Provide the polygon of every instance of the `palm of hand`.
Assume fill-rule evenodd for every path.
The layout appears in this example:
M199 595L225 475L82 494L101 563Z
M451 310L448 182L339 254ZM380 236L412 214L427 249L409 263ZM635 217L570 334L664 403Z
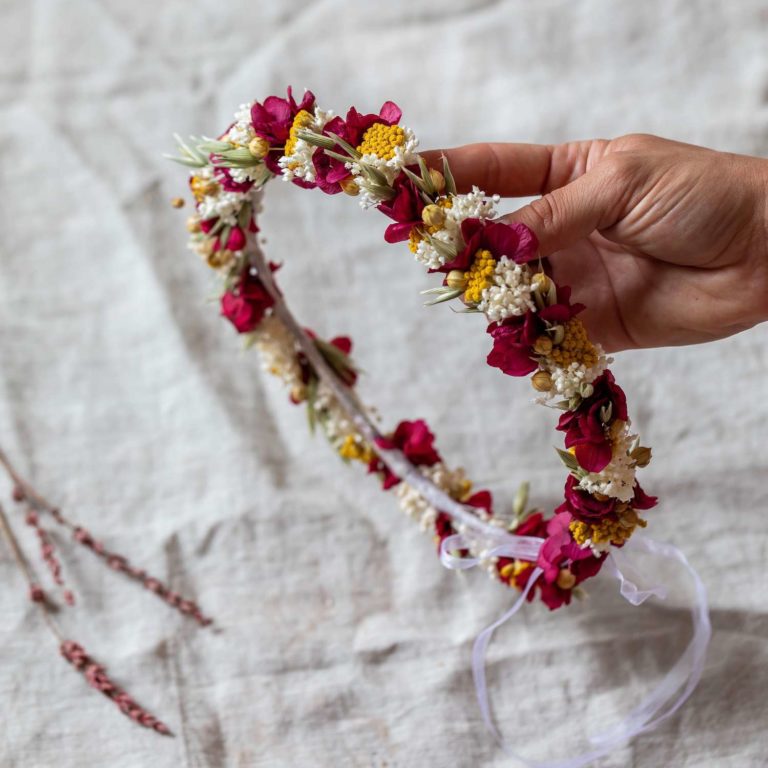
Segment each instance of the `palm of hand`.
M588 307L582 315L591 337L610 351L632 348L698 343L723 337L747 328L764 318L768 303L768 257L763 226L764 193L749 181L749 168L736 157L642 135L599 144L599 153L593 152L584 170L595 168L615 152L603 183L613 185L621 194L607 226L550 255L556 282L572 285L574 298ZM557 168L553 165L551 177L556 178ZM746 305L754 309L745 314Z

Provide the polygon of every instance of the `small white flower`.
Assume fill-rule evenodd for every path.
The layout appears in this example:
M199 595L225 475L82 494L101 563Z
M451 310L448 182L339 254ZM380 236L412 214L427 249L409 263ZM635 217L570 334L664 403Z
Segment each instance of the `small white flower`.
M251 121L251 109L253 102L249 103L241 104L238 110L235 114L235 121L223 138L222 140L229 141L238 146L247 146L251 140L255 137Z
M249 198L249 193L229 192L221 189L214 195L206 195L199 204L198 212L202 220L207 220L217 217L225 224L231 226L236 225L238 213L243 205Z
M290 155L284 155L277 161L282 171L282 178L286 181L292 181L296 179L300 179L310 182L315 182L315 169L312 160L313 154L318 148L299 138L295 141ZM304 127L319 134L333 115L333 111L325 111L315 107L313 122Z
M496 205L500 199L499 195L488 196L477 187L473 185L472 192L465 194L458 194L451 197L452 205L445 210L447 220L456 224L458 229L464 220L470 218L491 219L496 217Z
M535 310L535 305L531 298L531 279L530 270L524 265L518 265L506 256L502 256L496 263L493 279L494 283L482 291L482 298L477 308L486 314L489 321L494 322L501 321L511 316L524 314L529 310Z
M414 254L416 260L420 262L430 269L437 269L445 263L446 259L432 244L425 239L421 239L418 243L417 248ZM430 236L434 239L444 243L455 250L457 246L457 239L456 234L457 230L449 228L442 228Z
M232 180L238 183L242 183L248 181L253 181L258 187L262 186L271 178L272 174L265 164L261 162L255 165L245 168L230 168L229 171Z

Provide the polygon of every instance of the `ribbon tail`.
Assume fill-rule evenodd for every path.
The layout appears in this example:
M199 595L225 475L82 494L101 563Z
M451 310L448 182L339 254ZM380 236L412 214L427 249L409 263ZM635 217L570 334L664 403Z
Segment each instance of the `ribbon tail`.
M482 631L477 637L474 643L472 655L472 661L473 675L477 697L485 726L492 733L504 750L518 759L524 759L508 750L501 735L495 725L491 716L485 669L487 649L494 631L512 617L523 605L528 595L543 572L541 568L536 567L529 578L527 584L514 604L497 620Z
M692 567L683 553L672 545L640 537L634 537L628 547L680 562L694 583L695 599L691 609L693 632L691 639L682 655L659 684L643 702L630 712L628 716L614 728L592 737L590 741L597 745L617 744L656 727L675 713L691 695L701 678L711 634L706 590L697 571ZM626 580L614 562L615 568L623 590ZM643 594L632 584L635 594ZM674 698L681 687L680 693Z

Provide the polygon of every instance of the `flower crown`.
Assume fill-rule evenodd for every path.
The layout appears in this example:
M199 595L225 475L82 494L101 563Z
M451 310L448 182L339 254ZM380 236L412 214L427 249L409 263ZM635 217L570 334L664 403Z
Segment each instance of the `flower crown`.
M593 750L549 767L577 768L669 718L687 699L700 679L711 632L705 590L698 575L676 547L632 535L647 524L640 514L657 504L637 483L636 470L649 464L651 453L631 430L626 398L608 367L611 360L589 337L578 315L585 307L571 301L570 288L556 285L533 232L523 224L498 221L496 207L499 199L476 188L460 194L445 157L438 171L415 152L417 141L412 131L400 124L401 110L392 102L385 103L378 114L362 114L352 107L343 118L318 108L310 90L297 102L289 87L286 99L276 96L241 106L229 128L216 139L179 140L180 156L172 158L192 168L189 181L196 209L188 221L191 249L222 277L221 314L260 352L264 368L282 379L294 404L304 404L311 429L320 428L345 463L360 462L397 496L401 508L434 536L442 564L455 570L481 566L492 578L521 592L511 608L476 637L471 661L483 721L507 753L527 762L505 744L491 718L485 674L485 656L493 631L536 595L552 610L570 602L582 583L604 568L619 582L622 596L634 605L667 594L663 585L641 589L622 573L622 551L636 550L676 561L689 572L697 594L691 609L693 635L683 655L649 697L622 722L591 739ZM351 358L352 342L345 335L326 340L297 323L275 282L276 264L267 261L257 234L264 185L277 175L300 187L356 196L363 208L375 207L391 220L384 233L387 243L405 242L417 261L442 277L442 284L427 291L430 305L460 300L462 313L486 315L492 346L486 362L509 376L530 376L539 403L562 410L556 429L564 433L564 449L557 452L568 470L563 501L549 516L527 506L528 485L523 483L509 512L496 511L490 491L474 489L461 468L451 469L437 452L433 433L423 420L403 421L384 435L354 391L359 370Z
M433 503L389 467L381 451L396 449L434 486L487 524L518 535L545 539L534 560L491 555L481 541L452 551L477 558L492 578L523 591L537 565L544 572L527 596L537 594L552 609L568 603L580 583L598 573L610 548L622 547L636 529L647 524L640 514L657 504L636 482L636 470L649 464L651 453L631 430L626 398L607 366L612 361L588 336L579 315L584 305L571 302L570 288L555 284L532 231L523 224L496 221L498 196L489 197L479 189L460 195L444 157L441 171L430 167L415 151L418 142L412 130L400 124L402 110L388 101L377 114L362 114L352 107L343 119L319 108L310 90L297 102L290 88L286 98L274 97L241 106L231 126L218 138L180 142L181 162L191 167L190 184L196 211L189 219L190 247L222 276L221 314L261 353L265 368L283 380L294 404L305 403L311 426L318 425L344 461L358 461L380 476L384 490L394 489L403 510L433 533L439 545L456 535L467 534L467 524ZM429 304L462 301L461 312L486 315L492 348L486 362L509 376L530 376L540 402L562 410L556 429L564 433L564 450L557 451L568 470L563 502L550 517L526 508L525 489L518 496L511 515L495 511L490 491L475 491L461 469L449 469L435 448L433 434L423 420L403 421L390 433L367 439L338 399L338 387L322 377L275 308L274 276L252 257L263 186L276 175L300 187L356 196L363 208L375 207L391 220L383 235L388 243L406 242L417 261L442 277L442 285L424 292L433 296ZM326 342L310 331L313 346L351 395L357 378L349 337L338 337Z

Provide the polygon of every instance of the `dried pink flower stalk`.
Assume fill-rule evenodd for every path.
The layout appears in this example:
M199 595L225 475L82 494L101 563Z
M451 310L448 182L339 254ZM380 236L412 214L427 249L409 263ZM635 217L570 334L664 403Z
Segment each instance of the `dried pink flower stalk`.
M14 483L13 497L15 501L29 503L26 521L37 532L43 558L57 584L63 586L61 567L47 530L40 524L39 513L48 514L59 524L71 530L76 541L91 550L115 570L122 572L162 598L165 602L204 626L212 623L193 601L187 600L144 571L135 567L124 557L108 550L85 529L64 517L60 511L50 503L17 473L4 451L0 447L0 465L8 472ZM78 643L65 638L56 620L46 595L39 583L35 572L26 559L4 510L0 504L0 533L6 539L17 564L27 581L29 599L37 605L48 627L59 643L61 653L68 662L85 676L90 685L115 702L122 712L139 724L164 735L173 736L168 727L134 701L129 694L114 683L108 676L105 669L93 660ZM64 599L71 605L74 601L71 592L64 589Z
M27 513L25 520L28 525L35 529L41 546L41 554L51 573L54 581L58 585L64 588L64 582L61 573L61 564L56 555L54 546L49 537L48 533L40 524L38 515L34 510L30 508ZM74 594L68 589L63 589L64 600L70 605L74 605Z
M125 574L129 577L138 581L147 589L157 595L172 607L196 620L201 626L206 626L212 623L212 619L206 617L196 603L186 599L143 570L135 567L124 557L108 550L84 528L80 526L74 526L73 533L75 540L92 551L106 562L109 567ZM60 513L56 510L55 518L68 525L61 517Z
M141 725L154 730L161 734L171 736L172 734L169 728L132 699L130 695L118 686L109 678L105 669L91 658L79 644L70 640L64 640L60 646L61 655L76 669L82 673L91 686L102 693L116 703L120 710L127 716Z

